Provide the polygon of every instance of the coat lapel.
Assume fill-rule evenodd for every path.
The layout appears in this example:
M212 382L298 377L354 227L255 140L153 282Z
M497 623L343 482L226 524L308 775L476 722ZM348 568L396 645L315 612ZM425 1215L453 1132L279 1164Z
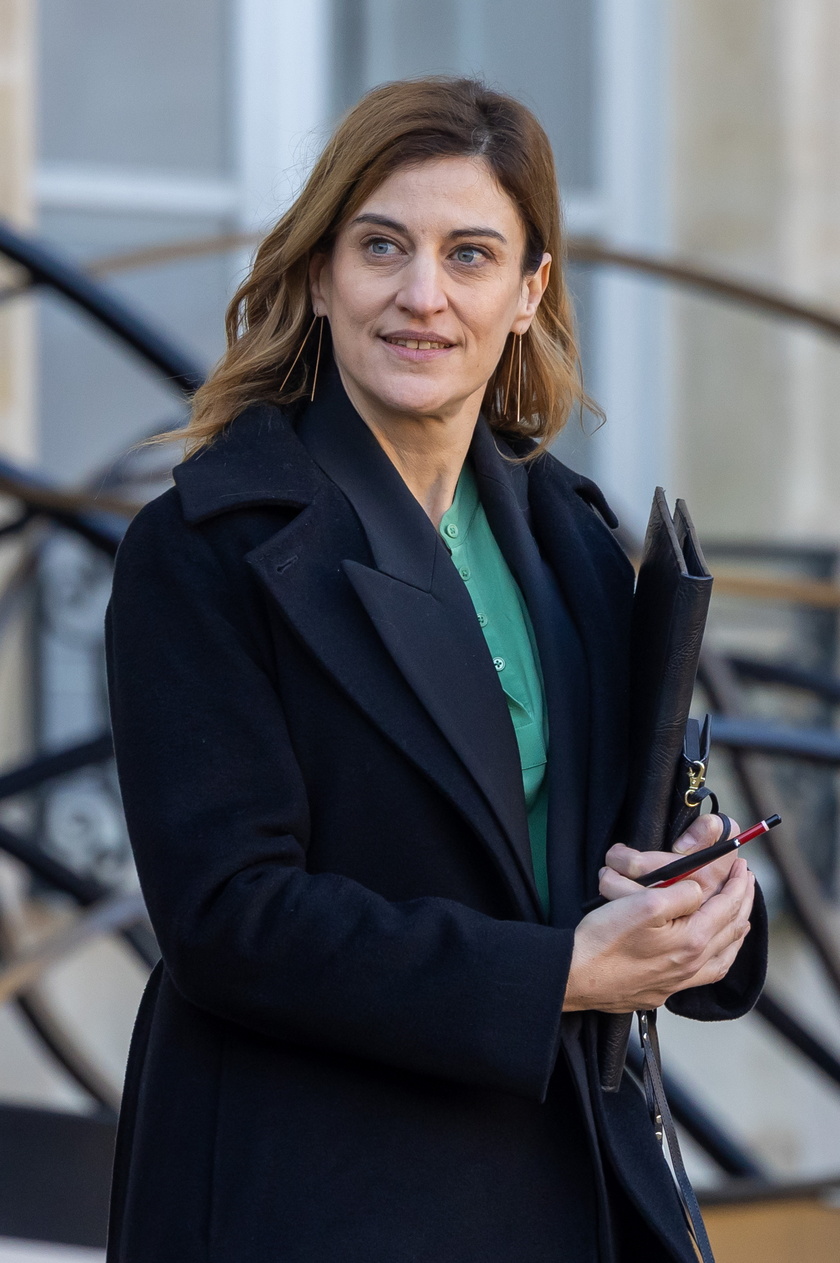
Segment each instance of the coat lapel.
M395 666L480 789L497 818L537 907L517 743L504 697L471 601L441 538L370 431L352 407L334 370L317 403L308 407L298 426L298 438L346 501L363 529L370 552L369 558L342 556L341 569Z
M388 652L417 697L483 792L509 839L529 886L533 880L518 749L506 702L472 608L462 609L461 594L443 571L449 565L456 583L460 582L448 557L444 557L427 592L376 569L347 560L343 568ZM465 634L474 625L480 635Z
M351 508L336 489L328 486L284 528L246 557L286 623L335 683L439 790L460 811L489 852L524 918L538 920L540 909L530 869L525 867L521 847L514 846L502 820L506 804L483 792L484 768L480 763L474 778L469 761L455 757L450 743L413 688L430 665L407 660L410 647L395 642L399 627L412 620L423 627L423 609L400 599L405 585L400 584L394 601L388 578L371 566L367 542ZM425 607L435 598L416 592ZM390 639L394 654L384 642L380 630ZM388 585L379 591L377 579Z

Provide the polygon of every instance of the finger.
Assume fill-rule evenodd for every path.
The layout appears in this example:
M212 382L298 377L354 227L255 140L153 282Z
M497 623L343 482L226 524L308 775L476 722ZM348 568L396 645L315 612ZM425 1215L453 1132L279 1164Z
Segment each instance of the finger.
M606 857L608 866L614 871L637 882L645 875L673 862L673 854L666 852L639 852L622 845L611 848ZM719 891L730 874L731 868L737 856L734 854L722 857L701 869L691 877L704 889L706 897ZM628 889L623 893L630 893Z
M696 882L688 878L670 887L649 889L641 888L631 880L608 867L601 870L599 885L601 894L611 902L634 896L631 914L633 924L650 926L654 928L663 926L675 920L689 916L699 908L706 896ZM625 911L629 911L632 905L628 905Z
M729 926L709 946L707 956L694 978L687 984L693 986L722 981L733 965L750 931L749 910L751 901L747 901L742 907L740 919Z
M639 923L648 925L653 928L663 927L673 922L693 916L703 904L706 896L699 884L691 878L687 878L667 887L649 888L640 895L638 906Z
M643 890L629 874L625 874L612 867L607 866L601 869L599 876L599 891L602 896L609 900L625 897L631 895L637 895Z
M674 844L673 851L679 854L689 853L712 845L721 838L723 831L723 822L720 816L714 813L700 816L696 819ZM735 836L741 831L734 819L731 823L731 836Z
M732 873L733 867L739 859L736 851L705 865L693 874L693 879L699 882L703 887L708 897L721 891Z
M740 919L742 905L749 896L752 886L752 878L743 859L738 858L732 866L732 871L720 891L707 899L699 910L692 915L692 932L698 936L696 941L711 943L719 933Z
M705 937L707 930L699 926L698 918L687 918L683 927L676 925L674 929L680 931L678 949L691 964L690 971L681 982L679 989L718 982L728 972L737 956L750 929L749 913L750 903L749 897L742 904L735 915L719 926L709 939Z
M607 853L605 861L608 866L624 876L636 880L640 877L671 862L674 858L670 853L661 851L642 852L621 844L615 844Z
M734 964L743 944L743 939L734 943L721 952L704 963L698 971L681 986L679 990L708 985L712 985L722 982Z
M751 872L747 872L746 887L739 907L733 918L733 923L742 926L744 936L750 931L750 919L753 907L755 890L755 881L754 876Z
M750 931L750 924L749 915L750 905L748 900L744 900L736 913L729 922L722 926L719 931L709 942L703 956L704 963L719 959L725 954L737 954L744 940Z

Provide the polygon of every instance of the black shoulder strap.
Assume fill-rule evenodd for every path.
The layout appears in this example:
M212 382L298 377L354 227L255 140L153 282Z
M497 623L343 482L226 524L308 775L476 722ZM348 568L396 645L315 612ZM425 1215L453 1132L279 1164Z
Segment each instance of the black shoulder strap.
M688 1229L697 1250L704 1263L714 1263L714 1258L698 1202L685 1168L675 1127L665 1093L661 1072L661 1060L656 1021L656 1010L638 1012L639 1029L644 1057L644 1087L648 1106L657 1136L661 1144L667 1142L677 1189Z

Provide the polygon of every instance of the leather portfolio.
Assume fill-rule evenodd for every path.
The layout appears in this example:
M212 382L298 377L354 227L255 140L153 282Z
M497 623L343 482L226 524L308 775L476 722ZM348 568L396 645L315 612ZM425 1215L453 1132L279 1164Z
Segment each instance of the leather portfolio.
M713 582L684 501L678 500L672 517L662 488L655 490L633 602L631 639L630 758L629 787L614 839L640 850L667 850L699 813L708 757L709 733L708 719L702 728L689 715ZM606 1092L619 1090L633 1015L601 1014L599 1020L599 1063L601 1086Z

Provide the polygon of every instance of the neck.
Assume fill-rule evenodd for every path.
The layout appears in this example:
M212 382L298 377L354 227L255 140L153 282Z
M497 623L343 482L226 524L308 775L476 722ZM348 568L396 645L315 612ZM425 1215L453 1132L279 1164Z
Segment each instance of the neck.
M458 480L471 443L483 395L483 390L468 398L450 415L389 414L368 399L360 398L352 382L345 381L342 373L345 390L354 406L404 480L409 489L436 527L452 504Z
M392 426L384 426L376 422L366 422L408 487L436 527L452 504L457 484L471 441L477 415L468 430L437 432L438 425L402 421Z

